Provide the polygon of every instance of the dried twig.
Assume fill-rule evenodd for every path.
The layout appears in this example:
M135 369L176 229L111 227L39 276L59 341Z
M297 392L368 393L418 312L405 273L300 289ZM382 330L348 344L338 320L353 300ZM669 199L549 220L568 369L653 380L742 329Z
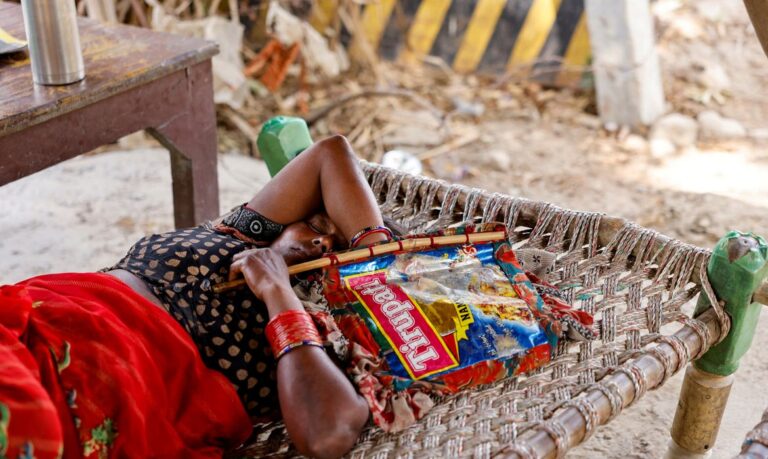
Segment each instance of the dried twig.
M231 20L235 22L239 22L240 20L239 15L239 11L238 7L237 0L229 0L228 3L229 11Z
M362 58L365 63L367 63L374 75L377 83L382 84L384 81L383 74L380 69L380 62L377 54L366 38L363 28L359 5L347 1L342 3L337 11L338 17L350 33L353 38L353 43L351 48L353 56L357 55Z
M377 109L370 112L358 121L357 125L352 129L347 136L350 142L354 145L358 139L364 131L366 129L370 127L376 117L379 113L379 109Z
M149 21L148 21L144 10L144 6L142 0L131 0L131 5L134 13L139 23L142 27L149 28L150 26Z
M418 158L423 161L448 153L464 146L480 138L478 131L472 131L443 144L429 150L418 155Z
M219 107L219 113L229 122L241 132L242 132L254 148L257 144L258 134L257 129L246 119L238 112L232 109L228 106L224 105Z
M357 99L367 97L401 97L409 99L426 109L442 123L445 118L445 113L436 107L428 101L412 91L403 89L393 89L389 90L364 90L358 93L345 96L338 99L319 109L306 117L306 121L310 126L333 111Z
M209 6L207 14L209 15L207 16L213 16L217 14L220 6L221 0L213 0Z

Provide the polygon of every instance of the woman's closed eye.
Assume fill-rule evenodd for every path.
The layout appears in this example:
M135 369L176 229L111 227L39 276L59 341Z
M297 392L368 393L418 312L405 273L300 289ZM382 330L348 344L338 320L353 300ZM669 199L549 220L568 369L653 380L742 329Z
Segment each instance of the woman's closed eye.
M328 233L326 232L317 225L309 221L305 223L310 229L319 235L323 235Z

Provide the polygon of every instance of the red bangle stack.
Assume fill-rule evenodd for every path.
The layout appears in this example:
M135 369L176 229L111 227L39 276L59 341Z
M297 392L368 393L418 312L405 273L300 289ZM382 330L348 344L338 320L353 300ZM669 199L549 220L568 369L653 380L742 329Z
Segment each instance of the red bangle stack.
M298 347L305 346L314 346L323 348L322 341L313 321L310 315L305 310L290 310L279 313L270 320L265 330L267 338L273 351L276 360L278 360L287 353Z

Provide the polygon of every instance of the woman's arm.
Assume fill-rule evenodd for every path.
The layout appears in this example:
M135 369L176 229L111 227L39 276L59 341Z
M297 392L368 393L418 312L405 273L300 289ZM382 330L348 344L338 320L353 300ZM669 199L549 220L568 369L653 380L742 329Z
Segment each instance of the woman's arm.
M322 458L338 457L349 451L355 443L369 416L368 406L339 368L331 360L323 350L312 346L302 346L286 354L278 360L277 379L280 405L286 427L293 443L302 454ZM288 310L303 310L302 305L290 286L286 265L281 256L270 249L256 249L236 254L231 268L232 276L242 273L254 294L265 302L271 317Z
M342 136L336 135L317 142L295 158L261 189L249 203L249 207L277 223L288 224L304 220L315 213L324 209L348 240L363 228L383 225L382 217L374 196L360 169L357 159L348 141ZM366 244L386 239L379 234L365 240Z

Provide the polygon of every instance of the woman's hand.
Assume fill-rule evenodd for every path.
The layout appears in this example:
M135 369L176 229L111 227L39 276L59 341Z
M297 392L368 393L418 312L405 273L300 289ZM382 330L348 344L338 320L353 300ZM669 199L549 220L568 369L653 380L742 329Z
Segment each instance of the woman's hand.
M235 280L241 273L254 295L266 303L271 315L284 310L302 308L300 303L293 292L289 278L288 269L283 257L270 248L260 248L243 251L234 255L229 274L229 280Z
M288 432L298 451L305 455L321 458L341 456L352 448L369 417L368 405L356 391L348 379L323 350L313 346L300 346L280 358L277 368L278 396ZM265 302L271 317L290 309L302 309L302 305L290 286L288 269L282 257L271 248L243 251L234 256L230 272L230 280L241 273L254 294Z

